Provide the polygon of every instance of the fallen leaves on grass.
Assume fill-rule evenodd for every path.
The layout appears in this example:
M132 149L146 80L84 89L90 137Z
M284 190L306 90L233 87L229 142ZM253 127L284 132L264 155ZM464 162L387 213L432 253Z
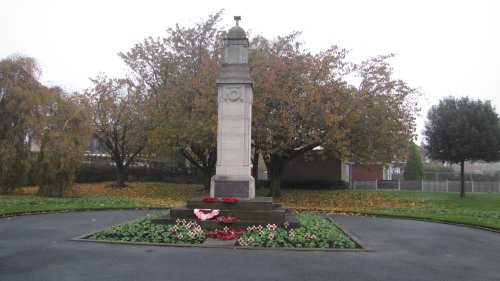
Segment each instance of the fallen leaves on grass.
M339 212L402 208L422 208L431 206L423 201L405 197L403 193L344 190L328 190L286 189L282 191L282 196L274 199L275 203L283 204L288 208L300 211ZM121 198L130 199L138 203L141 207L166 208L184 205L188 199L197 197L206 196L208 192L203 190L203 185L170 183L136 182L127 183L128 187L120 188L110 187L114 182L75 184L71 189L66 191L65 196L70 197L88 197ZM36 194L36 187L23 188L23 194ZM264 196L269 190L261 189L258 196Z
M315 211L332 212L355 211L392 208L417 207L424 204L420 202L408 201L403 195L399 196L392 193L380 192L341 190L286 190L281 197L274 200L276 203L280 203L289 208L299 211Z
M126 184L129 186L122 188L116 188L110 187L111 183L109 182L102 183L80 184L75 184L67 193L68 196L81 197L116 197L132 199L135 201L139 202L146 207L159 207L164 208L177 206L185 204L188 199L200 196L204 194L203 186L190 184L164 183L135 182Z

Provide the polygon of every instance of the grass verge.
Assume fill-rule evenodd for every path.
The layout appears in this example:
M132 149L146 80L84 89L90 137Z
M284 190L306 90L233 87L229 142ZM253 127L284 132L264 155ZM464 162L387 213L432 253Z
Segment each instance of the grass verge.
M458 194L454 193L399 191L363 191L299 189L293 190L283 189L281 197L273 201L283 204L287 207L299 211L331 213L341 213L345 212L362 214L407 217L465 224L500 230L500 194L476 193L467 193L465 198L459 198ZM209 194L199 185L160 183L129 183L128 187L122 189L110 188L109 183L77 184L71 189L67 191L64 198L48 198L35 196L36 188L24 188L17 196L0 196L0 215L54 211L101 209L154 208L168 208L185 204L188 199ZM257 196L266 196L269 190L265 189L257 189Z
M141 208L145 206L133 200L121 198L54 198L15 196L0 196L0 216L5 215L26 214L42 212L64 211L87 210L110 209L120 209Z

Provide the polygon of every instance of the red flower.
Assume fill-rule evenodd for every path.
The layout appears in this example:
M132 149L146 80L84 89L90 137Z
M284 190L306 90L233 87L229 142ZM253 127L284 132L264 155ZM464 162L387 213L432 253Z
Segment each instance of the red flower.
M234 240L238 239L243 235L245 231L242 229L227 229L223 230L216 230L210 231L207 233L207 237L214 238L221 240Z
M232 217L219 216L216 220L217 222L226 224L230 224L235 223L240 221L239 219Z
M200 199L204 202L214 202L218 201L218 198L216 197L210 197L206 196L208 197L203 197Z
M216 230L211 230L213 231L208 231L206 235L207 237L212 238L217 238L218 231Z
M222 202L227 203L234 203L239 202L239 198L233 197L222 197L221 200Z

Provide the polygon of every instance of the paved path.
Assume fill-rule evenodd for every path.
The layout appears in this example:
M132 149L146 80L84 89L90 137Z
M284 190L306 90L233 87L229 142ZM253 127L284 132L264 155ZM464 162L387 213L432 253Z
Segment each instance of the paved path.
M476 229L435 223L396 219L364 217L340 216L333 217L375 251L371 252L316 252L274 251L138 246L67 241L74 237L145 215L149 211L97 211L26 216L0 219L0 281L13 280L51 280L185 280L189 281L204 280L259 280L263 281L274 280L367 280L371 281L380 280L454 280L483 281L500 280L500 234Z

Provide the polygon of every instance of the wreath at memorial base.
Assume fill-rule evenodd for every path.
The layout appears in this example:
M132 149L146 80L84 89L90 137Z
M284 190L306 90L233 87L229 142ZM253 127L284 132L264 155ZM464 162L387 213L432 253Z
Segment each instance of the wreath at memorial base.
M239 198L233 197L222 197L221 200L222 202L227 203L235 203L239 202Z
M215 217L219 214L220 210L218 209L194 209L194 213L198 219L199 219L203 221L211 219Z
M218 223L231 224L239 222L240 220L234 217L219 216L216 220Z
M230 229L226 227L222 230L215 230L209 231L206 235L207 237L222 240L234 240L238 239L245 233L245 229Z

